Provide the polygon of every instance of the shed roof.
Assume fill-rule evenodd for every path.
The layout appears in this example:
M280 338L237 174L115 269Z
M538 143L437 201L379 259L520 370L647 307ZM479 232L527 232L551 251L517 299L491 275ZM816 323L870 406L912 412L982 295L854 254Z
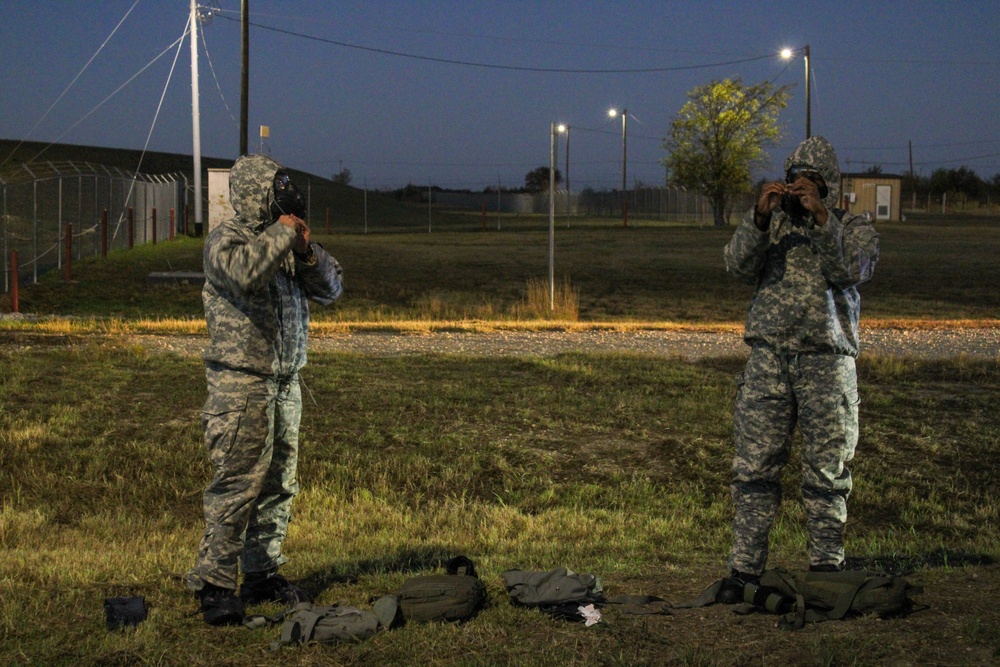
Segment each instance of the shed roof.
M845 173L841 172L841 178L860 178L883 179L902 179L903 175L882 173L876 174L861 172L849 172Z

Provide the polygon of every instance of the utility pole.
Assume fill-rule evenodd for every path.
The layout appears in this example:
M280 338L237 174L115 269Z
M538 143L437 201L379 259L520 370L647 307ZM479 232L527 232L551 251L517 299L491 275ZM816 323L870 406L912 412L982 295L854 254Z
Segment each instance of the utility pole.
M567 195L566 196L566 222L567 228L569 228L571 201L570 174L569 152L570 148L570 133L571 127L566 124L566 144L565 167L565 183Z
M248 83L249 61L249 0L242 0L241 9L241 27L242 31L241 44L242 63L241 72L241 101L240 124L240 155L248 154Z
M627 187L627 118L628 112L626 107L621 110L622 122L622 203L623 226L628 227L628 210ZM609 116L613 118L619 113L617 109L610 109Z
M806 139L811 138L811 96L810 73L810 45L806 44L804 48L805 77L806 97Z
M550 311L554 311L554 225L555 203L555 175L556 153L556 123L552 121L550 132L550 151L549 174L549 243L548 247L549 275L549 289Z
M199 96L197 27L198 23L198 17L196 0L190 0L190 43L191 65L192 109L193 165L194 190L193 194L194 212L194 226L196 236L201 236L203 219L202 214L200 122Z

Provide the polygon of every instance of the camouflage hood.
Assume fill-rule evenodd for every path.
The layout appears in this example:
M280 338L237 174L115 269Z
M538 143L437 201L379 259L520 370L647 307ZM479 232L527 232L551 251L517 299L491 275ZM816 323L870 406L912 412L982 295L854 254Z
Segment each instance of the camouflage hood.
M230 172L230 202L237 214L237 220L256 234L272 222L269 210L273 195L273 183L275 174L284 168L281 164L266 156L258 154L240 156L235 162Z
M784 168L786 173L791 166L807 166L816 170L823 176L829 191L823 201L828 209L836 206L839 202L840 186L840 175L839 164L832 144L823 137L815 136L802 142L785 161Z

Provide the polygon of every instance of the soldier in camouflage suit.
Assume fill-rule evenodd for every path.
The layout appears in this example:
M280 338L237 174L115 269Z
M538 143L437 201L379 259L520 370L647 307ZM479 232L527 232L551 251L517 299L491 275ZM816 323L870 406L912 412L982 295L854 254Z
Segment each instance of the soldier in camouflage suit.
M195 592L207 623L217 625L241 623L244 605L268 600L303 601L309 596L276 572L287 560L280 548L286 535L292 501L299 489L296 479L299 426L302 408L298 372L305 363L309 318L307 297L327 306L342 294L341 270L336 261L318 244L311 242L300 197L281 165L264 155L246 155L236 161L230 173L230 201L237 214L211 231L204 246L204 307L211 340L205 355L208 395L202 414L207 451L215 473L204 495L205 530L194 569L187 576L187 586ZM240 567L245 575L239 598L235 595ZM289 192L295 195L298 206L287 207Z
M832 145L820 136L802 142L785 162L786 181L766 184L754 209L737 229L724 251L727 271L756 287L745 325L745 341L753 348L744 372L740 374L734 412L735 451L731 491L735 507L732 547L728 562L732 573L729 582L754 581L766 568L769 532L781 502L780 472L788 460L793 431L797 424L802 437L802 493L807 516L810 568L819 571L836 571L844 568L843 536L852 477L845 463L852 459L858 437L858 394L855 361L859 347L858 326L860 302L857 286L871 279L879 254L878 236L868 220L833 207L839 197L840 171ZM729 597L736 596L730 583Z

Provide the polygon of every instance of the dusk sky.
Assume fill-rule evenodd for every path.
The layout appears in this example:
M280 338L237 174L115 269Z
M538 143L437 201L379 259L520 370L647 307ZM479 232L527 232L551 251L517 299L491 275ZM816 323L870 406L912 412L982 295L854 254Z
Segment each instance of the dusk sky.
M263 150L289 166L324 176L349 168L355 187L394 188L411 183L477 190L489 186L520 187L528 170L548 164L550 122L570 124L570 178L573 189L621 187L621 120L608 118L609 107L628 108L628 183L663 184L662 141L691 88L724 78L792 85L789 104L779 117L785 132L763 177L776 175L783 157L806 135L805 73L802 56L782 61L779 50L811 45L812 133L832 140L844 171L860 171L877 164L888 174L908 171L911 141L914 171L927 176L936 168L969 167L985 179L1000 172L1000 4L997 0L826 2L639 2L459 0L407 1L250 0L249 142L254 152L260 149L259 126L270 126ZM192 153L191 70L189 43L173 44L183 35L189 14L188 0L0 0L0 138L143 149ZM240 80L240 0L217 0L213 20L200 24L199 64L202 156L235 159L239 150ZM559 140L558 168L565 170L565 139Z

